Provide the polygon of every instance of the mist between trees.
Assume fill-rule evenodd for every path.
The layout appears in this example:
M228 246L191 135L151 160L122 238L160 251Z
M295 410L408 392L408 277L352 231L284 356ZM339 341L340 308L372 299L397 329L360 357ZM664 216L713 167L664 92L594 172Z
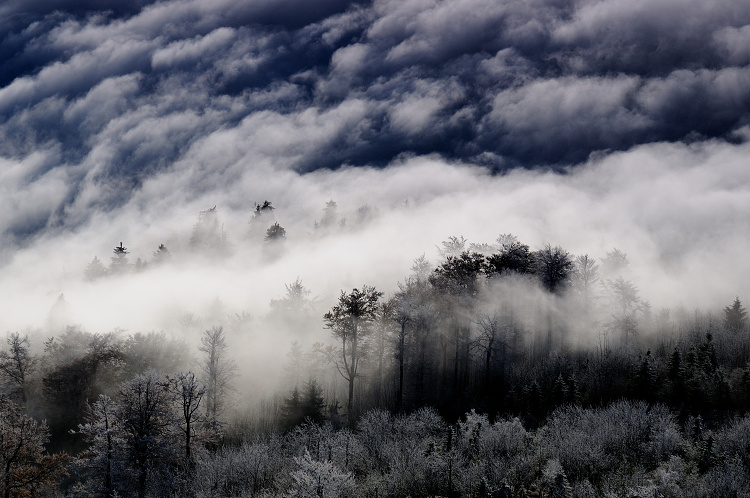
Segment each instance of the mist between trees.
M264 315L229 310L217 299L204 314L181 312L170 330L159 332L93 331L68 323L68 303L62 294L50 313L47 329L10 332L0 356L3 396L1 413L0 484L5 496L622 496L731 496L750 487L750 363L750 335L745 308L738 296L721 310L653 309L634 283L638 278L624 252L614 248L602 256L574 255L556 245L533 248L507 233L490 243L473 243L454 235L437 246L439 257L434 263L421 255L389 294L369 284L341 290L337 300L323 301L299 278L287 284L285 296L272 300ZM208 263L232 253L215 207L201 212L190 239L191 253L182 256L159 244L149 259L132 262L123 241L115 246L108 267L97 256L82 274L83 285L104 287L165 268L179 268L181 258L204 254ZM266 261L283 253L286 236L268 201L256 208L249 225L249 239L262 240ZM352 228L340 221L331 200L313 231L313 238ZM375 213L362 209L357 224L366 223Z

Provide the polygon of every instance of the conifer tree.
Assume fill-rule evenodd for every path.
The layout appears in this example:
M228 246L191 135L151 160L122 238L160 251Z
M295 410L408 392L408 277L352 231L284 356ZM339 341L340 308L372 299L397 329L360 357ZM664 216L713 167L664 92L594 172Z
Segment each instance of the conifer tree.
M739 297L736 297L732 305L724 308L724 323L727 329L737 332L745 328L748 319L747 316L747 311L741 304Z
M127 254L129 254L127 248L123 247L123 243L121 241L119 245L120 246L116 246L113 251L114 254L111 258L110 268L110 272L114 274L123 272L127 270L129 265Z
M84 278L88 281L93 281L107 274L107 270L106 269L97 256L94 256L93 260L87 265L84 271Z
M152 261L154 265L160 265L165 263L171 260L172 255L168 249L164 244L159 244L157 250L152 253Z

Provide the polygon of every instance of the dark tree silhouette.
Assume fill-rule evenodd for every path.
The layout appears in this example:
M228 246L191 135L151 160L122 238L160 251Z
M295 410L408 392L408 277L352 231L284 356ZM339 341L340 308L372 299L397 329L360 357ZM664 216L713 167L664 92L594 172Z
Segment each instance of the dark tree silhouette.
M736 332L744 329L748 320L747 311L741 304L739 297L736 297L732 305L724 308L724 324L728 329Z
M546 290L551 293L560 293L566 290L571 281L571 279L575 266L570 254L559 246L552 247L549 243L544 248L533 253L535 265L535 273Z
M286 237L286 231L277 221L267 229L266 234L264 240L269 243L276 243L285 241Z
M161 467L172 461L175 444L175 418L171 409L170 395L161 376L153 370L137 376L121 386L118 396L118 409L117 416L123 430L123 446L127 456L127 460L134 472L137 485L137 494L139 498L146 498L149 481L159 476Z
M157 250L152 253L153 261L156 264L160 264L170 260L171 258L171 254L168 249L164 244L160 244L157 249Z
M500 251L487 257L487 271L488 276L503 276L516 274L519 275L526 275L534 272L534 261L528 245L520 243L516 240L511 240L504 243L501 247Z
M326 328L331 329L334 336L341 340L342 346L340 353L341 359L336 365L339 372L348 384L348 396L347 411L348 423L352 424L353 412L354 384L359 373L364 350L361 343L370 332L368 324L375 319L378 307L378 302L383 292L376 291L374 287L364 286L361 291L355 288L348 295L342 290L338 303L328 312L323 316Z
M123 247L123 243L121 241L118 247L117 245L113 250L114 254L111 258L110 268L110 272L114 274L124 272L129 268L129 264L127 256L129 253L125 247Z
M194 373L190 372L185 373L181 372L173 376L168 376L165 383L166 388L174 398L177 409L180 430L184 439L184 461L187 468L192 468L194 463L192 449L196 439L203 439L204 442L211 439L210 434L206 430L206 420L199 411L201 403L207 391L205 386L198 381Z

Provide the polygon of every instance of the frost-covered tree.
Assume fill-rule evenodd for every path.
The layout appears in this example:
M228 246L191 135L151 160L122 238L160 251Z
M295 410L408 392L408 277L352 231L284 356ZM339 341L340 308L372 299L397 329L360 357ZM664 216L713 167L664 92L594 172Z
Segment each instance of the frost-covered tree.
M6 339L7 347L0 351L0 372L12 385L12 392L17 393L22 406L26 406L27 396L27 384L29 375L34 371L37 359L32 356L29 350L30 345L28 335L21 336L18 332L12 332Z
M28 496L38 496L53 490L57 484L66 474L66 466L70 461L69 456L63 453L48 455L44 448L49 438L49 432L46 423L38 423L30 417L22 413L21 408L6 397L0 397L0 492L4 498Z
M114 400L103 394L90 407L86 422L79 425L75 432L83 436L88 444L88 448L78 457L77 466L83 468L82 472L86 487L95 494L108 498L114 496L117 490L122 486L124 458L123 449L124 442L120 424L117 414L117 406Z
M312 459L308 451L303 456L293 458L299 469L291 473L294 484L291 491L287 496L295 498L335 498L351 496L354 489L354 479L351 473L343 471L330 461L320 461Z

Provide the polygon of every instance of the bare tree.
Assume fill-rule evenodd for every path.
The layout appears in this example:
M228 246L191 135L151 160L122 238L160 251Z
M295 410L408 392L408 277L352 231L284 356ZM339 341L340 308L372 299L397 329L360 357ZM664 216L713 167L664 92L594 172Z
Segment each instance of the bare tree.
M192 448L194 441L201 435L207 435L199 432L200 427L205 420L198 411L201 403L207 391L205 386L200 383L193 372L181 372L172 377L167 376L166 388L173 396L177 405L181 431L184 436L184 454L185 464L189 467L193 466Z
M499 313L480 313L477 317L475 321L479 327L479 335L477 338L476 344L482 351L484 363L485 379L485 389L489 390L491 383L491 376L493 355L499 348L502 353L503 358L506 346L507 332L507 325L501 321Z

